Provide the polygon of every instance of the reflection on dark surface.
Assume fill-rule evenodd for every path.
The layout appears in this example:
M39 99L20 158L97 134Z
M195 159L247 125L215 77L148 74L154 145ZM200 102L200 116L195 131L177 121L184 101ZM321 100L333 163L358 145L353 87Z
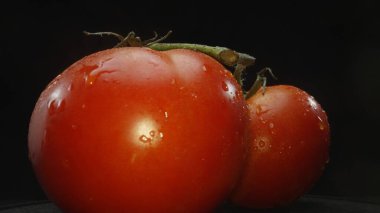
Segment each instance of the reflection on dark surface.
M334 197L305 196L300 198L297 202L290 206L285 208L262 210L253 210L235 207L230 205L225 206L218 212L223 213L231 213L235 212L240 213L331 213L369 213L380 212L380 205L371 203L352 201Z
M247 209L241 208L227 204L219 208L215 213L331 213L371 213L380 212L380 205L363 202L352 201L334 197L304 196L291 206L286 208L265 210L257 210ZM0 206L0 213L25 213L29 212L42 213L59 213L61 212L55 205L48 201L30 201L28 202L16 202L12 203L4 204Z

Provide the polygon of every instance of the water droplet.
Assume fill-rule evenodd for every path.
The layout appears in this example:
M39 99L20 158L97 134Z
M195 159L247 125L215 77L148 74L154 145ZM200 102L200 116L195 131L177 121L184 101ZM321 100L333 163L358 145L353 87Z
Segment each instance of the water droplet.
M324 126L322 118L318 116L319 124L319 128L320 130L324 130L325 128L325 126Z
M152 139L144 135L141 135L139 138L139 140L143 143L151 143L151 141Z
M265 121L263 117L259 117L259 121L260 120L262 124L266 124L266 119Z
M260 140L259 143L258 143L260 148L264 148L266 144L264 140Z
M173 78L171 81L171 84L174 85L176 83L176 79Z
M96 80L95 77L87 75L85 78L85 83L88 85L93 85L94 81Z
M229 89L227 83L223 81L222 84L222 89L227 92Z
M266 152L267 151L271 148L271 144L269 138L265 137L258 137L260 138L255 138L254 141L253 146L256 146L258 150L258 151L262 152Z
M113 73L114 71L105 70L97 69L89 73L90 74L85 75L85 82L86 84L92 86L90 85L94 85L94 84L97 80L102 74Z
M81 106L82 109L85 109L86 107L85 103L84 105L83 103Z
M54 89L50 95L49 100L47 104L47 106L49 114L52 114L57 112L61 112L64 108L65 104L63 88L62 87L58 87Z
M193 93L191 93L191 96L195 99L197 99L198 98L197 94Z
M111 73L115 71L110 70L110 67L108 66L107 65L110 60L112 60L112 58L107 58L99 63L98 65L86 66L82 68L84 72L84 78L86 85L93 85L100 76L107 73Z
M164 113L166 119L168 119L168 112L166 110Z
M161 139L165 136L164 135L163 132L159 132L159 135Z
M51 100L49 101L47 107L49 111L51 107L52 108L56 101L55 100Z
M55 113L63 111L65 105L65 101L63 99L59 100L61 99L53 99L48 102L48 111L50 115L54 114Z
M153 119L149 118L144 118L142 119L137 121L136 124L135 128L133 130L133 138L136 144L140 146L149 147L155 147L159 145L162 140L163 136L163 133L159 130L159 126L157 124Z
M320 130L324 130L325 128L323 124L324 123L319 123L319 126Z
M96 70L99 66L97 65L89 65L91 66L86 65L81 68L83 69L81 69L84 74L84 79L86 83L87 78L92 71Z
M260 115L262 111L262 109L261 105L257 105L256 108L256 110L255 111L257 115Z
M269 125L270 128L274 128L274 124L271 122Z
M288 149L292 149L292 146L290 145L289 144Z
M202 69L205 73L207 71L207 67L204 65L203 65Z
M72 83L68 86L67 91L72 91L73 89L73 84Z

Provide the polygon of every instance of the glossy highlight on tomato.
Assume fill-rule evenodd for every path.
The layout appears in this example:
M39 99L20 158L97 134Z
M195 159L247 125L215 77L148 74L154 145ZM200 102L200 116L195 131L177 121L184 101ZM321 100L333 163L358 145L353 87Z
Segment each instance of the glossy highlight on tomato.
M252 147L251 151L244 174L239 184L232 197L232 201L238 205L253 208L270 208L288 205L309 190L321 175L329 158L330 130L326 113L316 101L315 99L304 91L293 86L283 85L266 87L265 94L262 89L247 100L251 119L250 130L252 134L251 143Z
M230 73L219 63L207 55L189 50L173 50L160 52L145 48L113 48L88 56L78 61L53 80L42 93L36 105L31 118L29 130L29 155L37 177L48 197L52 200L65 212L209 212L219 205L232 190L239 177L247 150L247 133L248 111L240 87Z

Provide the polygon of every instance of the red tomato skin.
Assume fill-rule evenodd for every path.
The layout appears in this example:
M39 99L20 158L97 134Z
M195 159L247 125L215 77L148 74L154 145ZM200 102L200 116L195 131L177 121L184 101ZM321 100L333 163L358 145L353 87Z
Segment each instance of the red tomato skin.
M220 64L209 56L189 50L173 50L160 52L144 48L116 48L91 55L78 61L53 80L41 95L32 114L29 130L29 155L37 177L48 197L66 212L210 212L229 195L238 179L247 155L248 117L248 110L240 87L229 72Z
M247 100L251 118L251 130L252 137L251 141L252 145L251 151L244 174L239 184L232 197L232 201L238 205L253 208L270 208L288 205L309 190L321 175L329 158L330 130L326 113L315 100L315 99L304 91L295 87L286 85L275 86L267 87L264 94L261 89L253 96Z

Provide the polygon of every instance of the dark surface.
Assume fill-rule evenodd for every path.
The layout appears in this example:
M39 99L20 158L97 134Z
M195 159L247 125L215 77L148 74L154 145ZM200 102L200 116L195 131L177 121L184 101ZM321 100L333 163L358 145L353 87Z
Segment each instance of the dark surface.
M296 203L289 207L281 209L263 210L253 210L240 208L232 206L225 206L220 209L215 213L360 213L375 213L380 212L380 205L368 203L347 200L329 197L323 197L307 196L300 199ZM2 206L0 206L0 213L59 213L61 212L55 205L48 201L31 201L29 202L22 202L10 204L5 204Z
M269 84L291 84L302 88L314 96L322 105L328 114L331 125L331 158L324 174L310 193L315 194L362 198L369 198L380 203L380 145L379 141L380 101L380 1L374 0L334 1L245 1L234 1L207 5L207 1L179 1L172 3L151 0L114 2L110 1L31 0L22 1L3 1L0 10L1 31L0 36L0 98L0 136L0 200L19 199L46 199L34 176L27 154L27 139L29 118L39 95L46 85L57 75L74 62L91 53L111 47L117 42L114 38L87 37L82 34L82 30L95 31L113 31L124 34L134 30L144 38L151 37L154 30L161 34L174 29L173 35L167 41L174 42L189 42L225 46L254 55L257 59L256 65L250 69L245 84L251 84L257 71L265 66L270 66L278 77L278 81L270 80Z

